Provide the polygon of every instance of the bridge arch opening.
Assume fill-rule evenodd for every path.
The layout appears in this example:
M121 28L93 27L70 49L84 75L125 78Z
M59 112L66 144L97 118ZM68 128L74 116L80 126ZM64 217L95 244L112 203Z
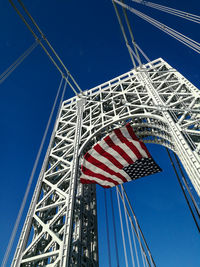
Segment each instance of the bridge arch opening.
M138 137L140 139L145 143L159 144L168 148L175 152L176 150L174 144L173 137L170 133L169 125L164 119L163 117L157 115L151 114L146 114L143 113L134 115L130 116L127 116L123 118L117 119L102 126L97 129L94 125L90 136L81 146L79 154L82 157L93 145L115 129L121 127L130 121L135 133Z

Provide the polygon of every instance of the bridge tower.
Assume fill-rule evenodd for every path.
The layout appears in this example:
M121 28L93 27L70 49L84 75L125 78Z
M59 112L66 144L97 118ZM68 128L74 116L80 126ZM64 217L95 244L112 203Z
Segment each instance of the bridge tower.
M96 142L103 136L114 128L122 125L127 121L131 121L137 136L147 143L159 144L169 148L177 154L183 165L198 195L200 194L200 91L164 60L159 58L113 79L92 89L87 91L80 97L76 96L63 102L51 139L30 206L12 263L12 267L55 266L53 267L80 266L98 266L97 214L96 207L96 194L94 185L83 185L79 183L81 156Z

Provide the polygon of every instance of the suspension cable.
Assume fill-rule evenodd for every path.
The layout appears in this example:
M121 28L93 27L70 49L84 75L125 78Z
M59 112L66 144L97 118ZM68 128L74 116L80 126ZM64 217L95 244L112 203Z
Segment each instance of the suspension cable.
M200 228L198 224L192 209L188 199L185 193L185 191L182 184L179 176L173 161L168 148L166 148L167 153L169 157L170 161L175 173L180 186L183 193L186 201L187 203L193 218L197 228L200 234Z
M133 239L135 252L136 256L137 266L140 267L139 261L137 248L136 243L134 231L132 226L131 229ZM141 254L143 257L143 253L141 250ZM142 260L145 260L143 258L142 256Z
M200 16L196 15L186 12L175 9L165 6L161 5L146 1L140 0L131 0L132 2L136 2L136 3L151 7L152 8L174 15L185 19L196 23L200 23Z
M115 219L114 210L113 199L112 194L112 190L110 190L110 194L111 204L112 213L113 229L114 233L115 249L116 253L117 267L119 267L119 257L118 248L117 241L116 228Z
M140 66L141 67L142 67L139 60L138 59L138 58L136 54L130 46L131 45L127 45L128 48L136 60Z
M123 195L122 186L121 188L122 195L122 199L124 210L125 218L127 230L129 242L130 249L132 262L133 267L135 267L135 263L133 253L133 249L131 240L129 226L127 216L127 210L125 206L124 193Z
M140 226L135 214L135 213L128 197L123 185L122 184L122 189L125 195L125 197L129 206L130 209L134 218L136 225L137 229L136 234L137 236L141 236L139 234L140 232L143 241L147 250L148 254L153 265L154 266L156 266L155 262L153 258L150 250L146 241L143 233ZM139 243L141 244L140 237L139 239Z
M143 56L146 60L149 64L150 63L150 59L149 58L146 54L135 41L135 45Z
M22 55L7 68L0 76L0 84L4 82L6 78L8 78L13 71L23 62L38 45L39 44L37 40L22 54Z
M65 70L68 75L72 80L81 93L82 93L82 91L80 87L75 80L67 68L64 64L61 59L58 55L57 53L48 40L44 34L41 30L38 25L28 11L21 0L18 0L18 1L30 19L35 26L38 30L41 35L41 36L45 41L50 48L53 53L56 57L62 66Z
M136 10L127 5L123 4L119 1L117 0L113 0L116 2L120 5L123 6L133 13L147 21L153 25L167 33L176 39L177 38L182 39L182 41L192 45L197 48L198 48L199 43L182 34L177 31L176 31L169 27L148 16L143 13Z
M132 43L134 47L135 52L137 59L138 62L140 67L142 66L141 60L138 52L137 46L136 46L132 30L130 24L127 14L126 9L123 7L122 6L123 12L125 19L129 32L129 33L131 37ZM123 0L120 2L124 3L124 1Z
M128 50L132 61L135 68L136 68L136 66L135 62L133 58L134 57L137 62L141 68L142 64L138 51L140 51L143 56L147 61L148 62L150 61L146 55L138 45L136 43L133 34L130 24L127 14L126 10L123 6L122 8L124 16L126 23L131 39L134 49L134 51L133 51L128 42L127 36L126 36L124 27L123 26L118 10L116 4L112 1L113 3L120 27L124 37L126 45ZM124 4L124 1L123 0L119 0L122 1ZM133 57L131 57L131 53L133 56Z
M125 31L125 30L122 23L119 13L119 12L115 3L114 0L112 0L112 1L116 15L120 26L120 28L122 32L126 45L128 49L129 54L134 67L135 68L136 68L136 64L132 54L129 48L130 47L129 44Z
M111 267L111 257L110 244L109 231L108 216L107 204L106 189L104 189L104 198L105 208L106 226L107 240L108 252L108 256L109 266Z
M116 193L117 197L118 207L120 218L120 222L122 235L123 243L124 253L125 257L126 267L128 267L128 263L126 249L125 239L123 226L122 217L120 204L119 199L119 190L117 186L116 189Z
M30 190L31 184L32 184L36 169L37 169L38 164L41 154L47 135L52 119L54 111L56 106L63 82L63 78L62 76L58 89L52 108L47 124L41 143L35 160L34 164L28 183L23 200L21 204L20 209L18 213L10 239L4 256L1 267L6 267L6 266L12 247L21 219ZM66 86L67 82L65 80L65 82L62 95L60 102L63 100L64 92L65 94ZM60 103L59 107L62 105ZM59 111L60 110L58 110L57 115Z
M189 187L188 186L186 178L183 172L183 170L181 166L178 158L176 154L173 151L173 154L175 158L178 165L178 167L181 173L182 177L182 179L187 190L189 194L195 209L198 216L200 219L200 211L198 206L191 192Z
M116 3L120 5L133 13L139 17L143 19L159 29L171 36L180 42L184 44L190 48L198 53L200 53L200 43L199 43L188 37L173 29L162 23L161 23L158 21L133 8L125 4L124 4L117 0L112 0Z
M66 73L66 76L56 62L45 47L33 30L22 14L15 5L12 0L9 0L9 1L12 6L24 23L29 30L32 34L36 40L39 40L39 43L42 48L60 73L61 75L67 82L76 95L78 95L78 93L69 81L68 77L70 77L78 89L81 94L83 92L71 74L62 61L51 45L50 43L45 36L38 26L35 21L27 10L22 2L23 1L18 0L19 4L21 5L23 9L30 19L39 32L42 38L47 44L48 48L49 47L53 54L62 66L64 69Z
M127 205L125 205L127 213L129 217L129 219L133 229L134 229L136 236L140 246L141 254L143 255L144 255L146 261L149 267L151 266L149 260L147 256L144 248L141 241L140 236L141 232L140 230L140 234L136 229L133 223L133 221L129 212L126 206ZM117 188L116 187L117 192L118 192L120 197L123 203L123 201L122 195L119 189ZM154 262L151 264L154 266L156 266ZM143 264L145 265L144 260L143 260ZM134 217L135 222L136 222L137 218L136 221L135 218ZM146 248L147 250L147 247L145 243ZM141 258L143 259L143 257ZM124 192L125 194L125 191ZM143 251L143 254L142 253ZM152 263L152 260L151 261Z

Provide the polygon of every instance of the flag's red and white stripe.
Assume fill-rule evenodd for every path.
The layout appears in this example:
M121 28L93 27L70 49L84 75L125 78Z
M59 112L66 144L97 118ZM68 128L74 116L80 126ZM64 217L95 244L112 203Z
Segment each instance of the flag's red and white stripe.
M104 187L112 187L119 184L133 180L129 175L123 168L129 166L133 167L141 160L147 158L152 158L143 142L140 141L136 136L130 124L128 124L121 128L115 130L104 138L85 154L81 168L82 170L82 174L79 180L83 183L95 183L99 184ZM148 174L144 172L144 176L150 174L148 169ZM149 168L153 168L152 166L148 166ZM155 169L152 173L156 173ZM137 172L137 169L133 171Z

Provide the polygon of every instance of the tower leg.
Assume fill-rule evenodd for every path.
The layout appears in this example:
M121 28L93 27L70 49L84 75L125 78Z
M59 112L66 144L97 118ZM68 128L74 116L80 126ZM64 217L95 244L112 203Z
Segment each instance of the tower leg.
M78 100L68 108L63 104L60 114L55 126L51 140L34 194L20 238L12 264L12 267L17 267L21 266L25 267L46 266L64 267L75 266L98 266L97 224L96 199L96 190L94 185L81 185L78 180L79 174L79 148L82 126L82 119L85 101L83 100Z

